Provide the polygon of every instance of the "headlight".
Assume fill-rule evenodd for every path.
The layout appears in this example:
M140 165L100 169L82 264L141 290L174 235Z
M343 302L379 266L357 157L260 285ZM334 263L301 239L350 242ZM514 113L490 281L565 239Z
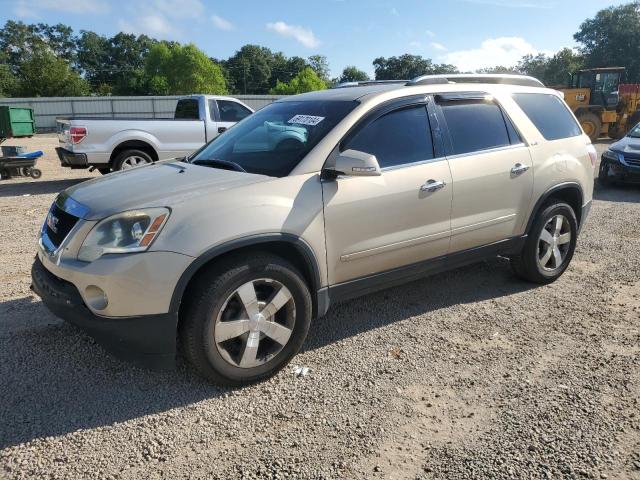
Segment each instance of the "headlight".
M165 208L150 208L146 209L125 212L114 215L99 222L91 231L84 241L78 253L78 260L90 262L99 258L104 254L141 252L147 250L166 222L170 214L169 210Z
M603 158L607 158L606 159L611 161L618 162L620 161L620 157L624 156L621 154L608 149L603 154Z

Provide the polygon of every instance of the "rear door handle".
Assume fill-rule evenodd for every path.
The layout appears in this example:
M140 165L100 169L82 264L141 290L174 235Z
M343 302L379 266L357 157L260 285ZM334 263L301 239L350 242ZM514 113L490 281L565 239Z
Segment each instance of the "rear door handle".
M227 129L227 127L218 127L218 133L222 133L226 131Z
M525 165L518 163L511 169L511 173L515 176L521 175L521 174L525 172L531 168L527 165Z
M424 192L434 192L441 189L445 187L446 183L443 181L437 181L433 179L430 179L424 184L420 187L420 190Z

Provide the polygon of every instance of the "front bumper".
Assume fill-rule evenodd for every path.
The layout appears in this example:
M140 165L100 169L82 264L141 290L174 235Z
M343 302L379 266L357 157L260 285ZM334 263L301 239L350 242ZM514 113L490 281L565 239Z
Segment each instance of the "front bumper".
M149 368L171 368L175 367L177 313L172 313L111 318L94 315L86 305L76 287L71 283L55 276L43 264L37 256L32 267L32 287L35 293L40 296L46 307L55 315L83 329L108 351L121 358Z
M88 168L88 164L87 155L84 153L75 153L61 147L57 147L56 152L60 160L61 166L65 167L69 167L73 169L79 169Z
M608 175L610 180L617 181L635 183L640 183L640 166L631 165L612 160L603 156L601 160L601 172L604 171L603 167L608 167Z

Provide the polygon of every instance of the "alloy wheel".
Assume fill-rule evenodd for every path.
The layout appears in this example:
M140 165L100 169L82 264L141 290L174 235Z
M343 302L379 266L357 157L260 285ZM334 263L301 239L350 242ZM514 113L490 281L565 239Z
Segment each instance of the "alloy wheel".
M121 169L124 170L133 168L148 164L150 163L148 159L138 156L133 155L126 158L122 161Z
M216 348L224 360L235 367L251 368L263 365L278 355L287 344L292 334L296 319L295 306L291 291L281 283L272 279L264 278L246 282L230 294L219 311L215 322L213 332Z
M545 225L542 230L538 240L538 264L544 271L552 271L557 269L562 265L570 250L571 238L571 226L568 219L563 215L559 214L550 218Z

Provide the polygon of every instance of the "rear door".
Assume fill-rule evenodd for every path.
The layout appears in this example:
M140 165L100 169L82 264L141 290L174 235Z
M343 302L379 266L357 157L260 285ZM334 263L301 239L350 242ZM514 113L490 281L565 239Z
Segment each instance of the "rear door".
M457 252L511 238L516 234L526 212L533 193L533 173L531 156L528 148L506 113L492 98L482 93L469 92L436 96L439 118L446 127L445 134L453 184L453 197L451 215L451 252Z
M405 100L373 114L358 125L355 131L338 146L341 151L352 149L376 155L383 175L376 177L339 177L335 180L323 180L323 191L329 282L334 285L369 276L445 255L449 244L452 189L449 166L432 135L426 99L423 95L421 99Z

